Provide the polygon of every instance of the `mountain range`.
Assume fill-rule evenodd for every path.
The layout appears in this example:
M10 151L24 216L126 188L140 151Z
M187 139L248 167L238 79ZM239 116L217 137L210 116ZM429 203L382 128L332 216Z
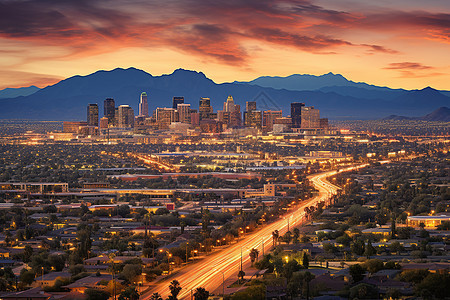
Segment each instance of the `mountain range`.
M391 115L385 118L382 119L384 120L416 120L429 121L450 122L450 108L446 107L440 107L432 112L421 117L410 117L395 115Z
M1 90L0 91L0 99L9 98L13 98L21 96L27 96L32 94L40 90L38 87L34 86L28 86L30 87L12 88L8 88Z
M140 92L148 92L150 110L160 107L172 107L172 96L185 96L185 103L191 103L193 108L197 108L199 97L209 97L215 111L221 109L228 95L232 95L236 102L244 110L246 101L257 101L258 109L262 110L275 109L282 109L285 116L290 113L290 102L303 102L308 106L314 106L320 110L321 116L333 119L378 119L390 115L403 115L408 117L420 115L440 107L447 106L450 102L450 92L436 90L430 87L420 90L393 89L350 81L341 75L330 73L321 76L305 75L293 75L286 77L261 77L248 82L236 82L217 84L200 72L178 69L171 74L159 76L154 76L144 71L134 68L123 69L119 68L109 71L98 71L86 76L74 76L29 94L19 94L24 91L17 90L15 95L0 100L0 119L72 120L84 120L86 116L86 107L88 103L99 103L101 117L104 99L110 97L116 99L116 105L128 104L134 108L136 115Z

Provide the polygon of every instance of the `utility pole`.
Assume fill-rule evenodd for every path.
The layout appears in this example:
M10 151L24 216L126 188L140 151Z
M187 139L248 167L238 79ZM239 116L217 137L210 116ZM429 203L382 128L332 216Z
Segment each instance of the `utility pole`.
M240 268L242 272L243 270L243 260L242 249L242 245L241 247L241 253Z
M222 295L224 298L225 293L224 295L224 272L222 272L223 281L222 286Z
M186 245L186 265L188 262L188 248L189 242L187 242Z

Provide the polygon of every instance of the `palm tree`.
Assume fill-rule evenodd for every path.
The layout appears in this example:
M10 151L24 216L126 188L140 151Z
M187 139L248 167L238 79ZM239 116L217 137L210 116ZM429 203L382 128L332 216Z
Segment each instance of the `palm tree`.
M259 254L259 250L258 250L254 248L252 248L249 254L251 262L251 266L253 266L254 263L257 259Z
M200 287L195 290L194 297L195 300L207 300L209 298L209 294L211 293L204 288Z
M289 245L292 240L292 235L290 231L287 231L283 237L284 241L285 242Z
M277 244L277 242L279 238L279 232L280 231L276 230L272 232L273 242L273 246L276 246Z
M168 299L171 300L175 300L179 299L177 297L182 288L181 288L180 284L177 280L173 280L170 284L169 288L170 290L171 295L169 295Z
M150 296L150 300L163 300L163 299L159 293L153 293L151 297Z

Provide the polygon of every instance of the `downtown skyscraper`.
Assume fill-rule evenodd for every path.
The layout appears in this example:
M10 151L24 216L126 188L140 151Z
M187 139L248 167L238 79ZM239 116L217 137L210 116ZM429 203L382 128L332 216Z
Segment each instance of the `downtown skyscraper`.
M114 99L110 98L108 98L104 100L104 118L105 116L108 120L108 123L111 124L115 123L114 122L115 116L115 103Z
M98 128L99 122L99 109L97 104L89 104L87 108L87 125L90 126L97 126Z
M148 109L148 103L147 96L146 92L142 92L140 96L139 111L139 116L142 117L147 117L149 116Z

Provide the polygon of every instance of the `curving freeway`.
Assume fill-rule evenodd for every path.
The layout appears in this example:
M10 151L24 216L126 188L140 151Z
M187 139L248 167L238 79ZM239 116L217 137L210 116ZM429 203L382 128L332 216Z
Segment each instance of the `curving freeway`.
M179 281L182 289L179 295L179 299L189 299L191 295L191 291L199 287L202 287L209 291L222 290L222 279L233 277L237 279L237 274L240 268L242 252L242 262L245 266L250 265L249 252L252 248L257 248L262 254L262 246L267 254L272 246L272 232L277 229L281 236L286 232L288 227L293 228L301 224L306 221L305 210L306 207L315 206L318 202L327 200L327 198L336 193L339 187L328 182L326 178L335 174L367 166L368 165L360 165L354 167L311 175L309 179L314 185L318 192L316 196L300 204L290 212L283 216L278 220L262 227L257 231L244 237L244 238L235 244L223 250L210 255L198 262L190 265L180 270L169 279L159 282L149 291L142 295L140 299L149 299L153 293L157 292L166 298L169 293L169 282L175 279Z

